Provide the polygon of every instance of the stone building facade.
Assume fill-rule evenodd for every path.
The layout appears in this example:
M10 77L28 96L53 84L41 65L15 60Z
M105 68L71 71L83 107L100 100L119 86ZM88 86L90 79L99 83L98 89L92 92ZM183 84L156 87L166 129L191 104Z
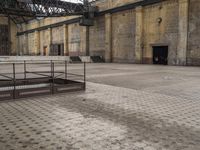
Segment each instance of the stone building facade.
M12 46L13 52L19 55L51 55L51 49L62 50L62 54L58 50L56 54L61 55L80 56L78 55L103 56L107 62L140 63L152 64L157 59L155 55L166 55L167 64L172 65L200 65L200 12L200 0L98 0L94 4L99 7L99 13L95 16L94 26L88 27L80 26L76 16L70 17L40 19L32 21L27 24L23 24L16 27L17 31L17 37L13 34L11 35L12 41L16 41ZM160 51L163 49L168 52L164 54Z

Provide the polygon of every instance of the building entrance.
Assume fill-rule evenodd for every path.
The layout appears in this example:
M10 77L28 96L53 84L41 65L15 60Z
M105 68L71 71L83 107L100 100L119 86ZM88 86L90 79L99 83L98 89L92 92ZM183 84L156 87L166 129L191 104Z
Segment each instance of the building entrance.
M153 64L158 64L167 65L168 63L168 46L153 46Z

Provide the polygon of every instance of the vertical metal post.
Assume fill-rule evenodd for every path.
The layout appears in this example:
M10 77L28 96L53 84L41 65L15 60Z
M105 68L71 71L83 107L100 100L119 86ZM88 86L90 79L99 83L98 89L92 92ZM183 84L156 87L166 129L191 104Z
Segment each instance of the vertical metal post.
M65 80L67 80L67 61L65 61Z
M24 61L24 78L26 81L26 71L27 73L26 68L26 61Z
M51 69L51 79L52 77L52 60L50 61Z
M84 89L86 89L86 63L84 61Z
M52 60L50 61L51 69L51 74L50 78L51 84L50 82L51 90L51 94L53 94L53 82L52 84L53 80L53 77L52 79L53 75L53 71L52 64Z
M13 63L13 87L14 85L13 94L13 99L17 98L16 97L16 74L15 67L15 63Z
M54 94L54 61L52 64L52 70L53 68L52 75L52 94Z

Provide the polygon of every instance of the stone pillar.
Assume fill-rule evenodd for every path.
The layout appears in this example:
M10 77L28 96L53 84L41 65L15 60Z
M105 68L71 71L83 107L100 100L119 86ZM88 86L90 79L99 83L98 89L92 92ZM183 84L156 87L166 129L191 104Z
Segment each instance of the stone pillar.
M178 31L179 29L178 38L177 55L177 65L186 65L186 61L187 47L188 29L188 8L189 4L188 0L179 0L179 18Z
M90 56L90 45L89 40L90 42L89 35L90 35L89 32L89 26L86 26L86 47L85 45L86 49L86 56Z
M113 2L110 0L107 1L108 9L111 9L113 5L112 6Z
M46 55L47 53L47 57L50 53L50 52L52 41L52 29L50 28L48 28L48 36L49 34L47 41L48 39L48 45Z
M69 51L68 40L68 25L64 24L63 26L64 32L64 55L67 56L69 55Z
M136 25L135 38L135 62L138 63L142 63L142 40L143 24L143 14L142 10L143 11L141 6L139 7L137 7L136 10L136 22L135 27Z
M81 54L88 56L90 55L89 46L89 27L85 26L81 26L82 29L81 32L82 30L81 35Z
M108 62L112 62L112 18L111 14L106 14L105 17L105 61Z
M28 34L26 32L24 35L24 41L23 45L24 43L24 48L23 55L28 55L29 53L29 47Z
M39 31L35 31L34 36L34 54L37 55L40 53L40 32Z

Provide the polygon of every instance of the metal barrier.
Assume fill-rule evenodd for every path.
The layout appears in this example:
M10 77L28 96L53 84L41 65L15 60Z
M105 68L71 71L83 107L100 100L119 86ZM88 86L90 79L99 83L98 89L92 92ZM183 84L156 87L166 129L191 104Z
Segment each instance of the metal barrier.
M12 62L3 63L0 63L0 66L4 65L4 67L7 66L8 70L12 70L12 72L6 72L0 73L0 100L11 99L23 98L25 97L41 95L48 94L53 94L66 92L73 91L85 90L86 86L86 63L77 64L79 65L79 69L78 69L80 73L71 73L68 68L68 66L72 64L70 64L66 61L54 61L49 61L39 62L33 61L30 62L28 61L10 63ZM41 67L39 67L40 71L37 71L37 68L31 68L36 65L45 65L44 68L48 70L41 71ZM28 69L27 65L32 65ZM56 65L60 65L58 67L54 66ZM81 69L80 67L81 64Z

